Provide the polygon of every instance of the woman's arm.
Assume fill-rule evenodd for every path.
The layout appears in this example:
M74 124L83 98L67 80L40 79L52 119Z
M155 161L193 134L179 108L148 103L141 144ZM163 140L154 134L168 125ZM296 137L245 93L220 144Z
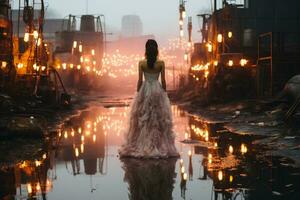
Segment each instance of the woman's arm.
M166 91L166 87L165 72L165 64L166 63L162 62L162 66L161 77L162 88Z
M138 69L139 77L137 85L137 91L138 93L142 85L143 81L143 76L142 65L140 61L139 64Z

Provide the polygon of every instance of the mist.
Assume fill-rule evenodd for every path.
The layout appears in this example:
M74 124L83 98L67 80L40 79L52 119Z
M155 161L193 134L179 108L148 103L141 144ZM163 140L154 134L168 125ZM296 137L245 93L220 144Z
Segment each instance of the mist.
M129 14L135 14L140 16L143 23L144 34L154 34L157 39L162 42L166 41L166 39L178 37L179 32L178 29L178 12L179 0L150 0L152 1L144 0L129 0L125 1L119 0L111 0L107 1L91 0L49 0L48 3L48 8L49 16L54 16L50 13L55 13L55 16L66 17L69 14L79 15L86 14L104 14L106 17L106 23L108 27L114 27L110 30L116 32L120 29L122 16ZM193 18L195 41L200 36L198 32L199 28L199 22L198 24L197 14L211 10L211 0L190 0L186 2L187 16L192 16ZM186 23L185 28L186 30Z

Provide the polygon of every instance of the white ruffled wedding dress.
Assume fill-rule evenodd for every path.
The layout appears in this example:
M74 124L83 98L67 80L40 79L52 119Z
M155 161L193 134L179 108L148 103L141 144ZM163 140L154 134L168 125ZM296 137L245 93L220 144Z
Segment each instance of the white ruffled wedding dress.
M119 151L121 157L150 158L163 158L178 157L179 155L174 144L175 138L173 130L173 126L170 102L166 92L163 89L159 81L159 77L160 73L153 73L143 72L145 80L132 103L130 113L129 126L125 133L125 143Z

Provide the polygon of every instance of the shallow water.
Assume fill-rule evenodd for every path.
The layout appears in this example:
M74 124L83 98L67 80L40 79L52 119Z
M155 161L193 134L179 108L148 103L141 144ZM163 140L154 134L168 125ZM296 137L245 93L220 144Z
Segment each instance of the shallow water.
M236 135L225 130L221 124L209 124L196 117L191 116L176 106L172 106L174 125L174 129L176 133L176 145L181 155L181 159L154 160L120 159L117 152L119 147L123 142L123 132L126 126L128 107L92 107L64 123L61 129L57 134L47 139L39 157L35 160L26 160L1 171L0 175L1 181L0 197L5 196L10 196L16 199L25 199L29 198L54 200L65 199L131 199L138 200L149 199L153 200L186 199L299 199L300 173L299 169L293 168L291 161L285 158L281 158L265 154L269 150L264 146L255 145L256 137Z

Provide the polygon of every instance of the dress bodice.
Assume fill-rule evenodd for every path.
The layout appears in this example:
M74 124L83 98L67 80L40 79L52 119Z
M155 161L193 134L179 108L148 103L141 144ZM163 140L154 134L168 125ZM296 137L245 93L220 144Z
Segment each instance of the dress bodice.
M150 82L157 81L159 78L160 72L154 73L144 72L144 74L145 80Z

